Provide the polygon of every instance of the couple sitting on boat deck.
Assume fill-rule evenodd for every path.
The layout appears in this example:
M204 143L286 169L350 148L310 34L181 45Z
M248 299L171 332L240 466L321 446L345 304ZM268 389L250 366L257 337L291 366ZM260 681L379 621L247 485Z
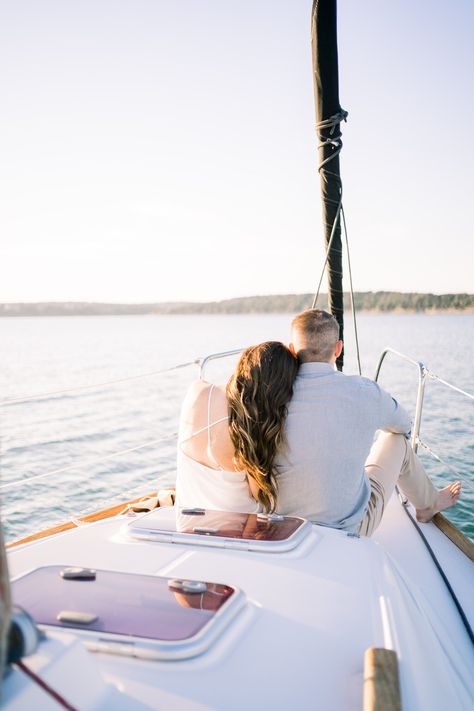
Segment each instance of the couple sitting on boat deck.
M184 401L180 425L176 495L176 506L247 512L265 511L305 517L312 522L370 536L380 522L386 504L397 484L415 507L419 521L428 521L434 514L455 504L460 494L460 483L456 482L439 491L434 487L406 439L412 425L407 412L375 382L363 377L345 375L335 369L335 362L342 348L337 321L326 311L310 309L296 316L292 324L292 342L287 349L282 343L270 341L245 349L227 386L198 381L192 385ZM374 434L381 431L374 444Z

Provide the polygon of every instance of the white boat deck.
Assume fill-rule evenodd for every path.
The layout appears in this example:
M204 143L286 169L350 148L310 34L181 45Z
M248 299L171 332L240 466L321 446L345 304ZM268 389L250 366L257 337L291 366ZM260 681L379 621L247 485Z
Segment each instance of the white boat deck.
M384 522L374 540L353 538L334 530L315 526L295 549L282 553L247 552L227 549L132 540L121 531L127 516L103 521L16 548L9 552L10 571L13 578L42 565L80 566L223 583L239 587L248 597L245 605L208 651L194 658L180 661L149 661L107 654L77 651L93 660L91 676L98 673L109 692L100 701L83 701L79 708L147 709L188 711L254 709L326 709L345 711L362 708L364 650L372 646L395 649L399 657L403 710L472 709L474 697L474 654L465 629L445 587L396 497L392 499ZM473 619L473 601L466 586L466 560L451 544L447 544L454 577L458 563L464 572L457 594L465 602L465 613ZM18 708L19 692L12 693L16 671L4 686L5 709ZM74 704L74 683L65 675L53 683ZM27 663L46 672L47 664L35 655ZM84 659L79 684L84 685L88 675ZM425 525L422 529L437 538L434 525ZM70 638L70 633L58 632L56 636Z

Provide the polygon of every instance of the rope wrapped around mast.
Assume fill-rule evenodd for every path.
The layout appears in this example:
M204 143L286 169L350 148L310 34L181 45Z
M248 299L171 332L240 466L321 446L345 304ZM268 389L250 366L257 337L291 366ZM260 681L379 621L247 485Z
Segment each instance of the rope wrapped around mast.
M344 326L343 316L344 312L342 278L343 274L342 267L341 216L342 202L342 182L340 176L339 154L342 148L340 123L346 120L348 113L341 108L339 101L337 34L337 0L313 0L312 15L312 49L313 75L319 156L320 160L318 169L320 174L326 256L323 271L327 268L329 309L339 323L340 337L343 340ZM343 352L337 360L337 369L342 370L343 364ZM322 275L313 304L315 306L322 279Z

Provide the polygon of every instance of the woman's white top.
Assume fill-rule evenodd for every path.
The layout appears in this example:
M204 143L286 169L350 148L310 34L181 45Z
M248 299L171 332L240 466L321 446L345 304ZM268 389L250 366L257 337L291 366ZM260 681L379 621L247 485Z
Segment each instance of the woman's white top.
M209 389L207 425L185 439L178 441L177 462L176 497L176 506L182 508L198 507L208 509L252 513L261 511L261 506L252 498L247 481L247 476L243 473L223 469L214 458L211 445L211 428L215 425L228 419L224 417L210 423L211 405L211 398L214 385ZM207 429L207 457L217 465L215 469L205 465L193 459L183 452L181 444Z

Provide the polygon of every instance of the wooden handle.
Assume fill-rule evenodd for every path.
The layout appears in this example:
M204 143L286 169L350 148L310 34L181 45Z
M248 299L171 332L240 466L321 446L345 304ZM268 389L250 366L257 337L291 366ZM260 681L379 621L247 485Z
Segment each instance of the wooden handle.
M373 647L366 650L364 660L364 688L363 711L401 711L401 702L397 653L387 649Z

